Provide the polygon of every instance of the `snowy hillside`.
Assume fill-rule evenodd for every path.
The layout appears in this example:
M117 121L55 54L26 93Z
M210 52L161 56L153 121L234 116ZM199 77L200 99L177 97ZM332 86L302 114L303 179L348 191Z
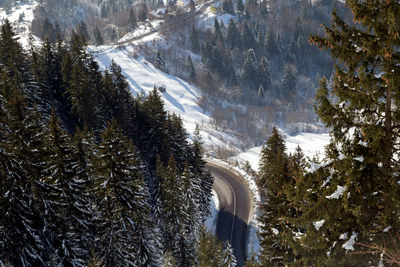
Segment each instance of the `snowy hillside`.
M98 47L89 47L89 50L93 52L102 69L109 67L113 59L119 65L120 65L124 75L125 75L134 95L142 94L148 94L155 86L166 85L166 92L161 94L164 101L166 110L180 115L189 134L192 134L197 124L199 124L201 129L201 134L205 145L210 146L214 145L223 146L227 143L227 140L234 142L229 134L220 133L212 128L210 124L212 118L203 111L201 107L197 104L201 95L198 88L178 78L162 72L149 63L141 57L135 58L135 46L129 46L122 48L118 48L110 46L102 46Z
M12 24L23 46L26 46L28 42L28 38L30 31L31 24L34 18L33 11L38 4L37 1L30 0L32 1L24 1L27 3L21 3L20 1L16 1L11 8L6 10L4 7L0 7L0 24L2 24L5 19L8 19Z

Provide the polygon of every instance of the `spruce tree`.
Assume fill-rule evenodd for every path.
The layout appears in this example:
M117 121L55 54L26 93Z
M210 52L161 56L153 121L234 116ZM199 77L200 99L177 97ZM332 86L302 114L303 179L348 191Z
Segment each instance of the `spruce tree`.
M104 44L104 40L100 31L97 26L96 26L93 31L94 41L95 39L96 45L102 45Z
M193 25L190 33L190 37L189 37L191 45L191 50L195 53L199 53L200 51L200 45L198 36L197 31Z
M258 75L257 62L254 50L250 48L247 52L247 56L244 63L243 68L242 77L242 82L247 85L249 89L256 90L259 84L259 79Z
M227 46L231 49L233 49L235 47L241 48L241 35L233 19L230 19L229 22L228 27L226 40Z
M263 147L261 153L259 177L257 183L261 191L262 198L262 202L260 207L261 213L259 220L261 224L259 231L260 244L262 249L260 258L263 266L283 266L288 262L293 261L293 254L292 250L288 245L286 237L292 238L291 230L287 222L284 217L289 216L291 211L288 207L290 204L287 198L284 189L291 180L288 170L288 159L285 151L286 147L283 139L279 134L276 128L274 128L272 134Z
M134 9L130 9L129 17L128 26L131 31L135 29L137 25L137 22L135 14L133 10Z
M261 85L263 86L264 90L268 90L271 89L272 82L271 81L271 75L270 73L269 64L265 57L262 57L260 61L258 66L259 76L259 80Z
M97 196L100 213L100 223L98 224L96 244L101 252L100 255L103 258L106 265L133 265L144 260L148 261L149 259L138 258L138 251L142 256L143 250L137 248L137 240L135 236L137 228L147 215L146 207L142 204L145 200L142 193L143 187L143 177L132 144L126 140L116 122L112 120L102 134L102 141L99 146L93 161L94 171L96 176L95 189ZM138 232L138 234L143 234L143 232ZM148 252L145 255L149 256Z
M313 245L320 252L320 265L335 266L363 266L379 264L379 255L365 254L366 249L357 244L384 243L388 234L383 231L388 226L399 230L399 187L397 174L398 166L397 128L399 124L398 109L399 93L397 89L399 85L399 59L398 55L399 35L398 20L394 18L399 14L400 6L397 1L380 1L368 2L351 0L346 3L352 9L355 24L348 24L334 12L331 26L324 26L325 37L314 36L311 40L323 49L329 50L336 62L332 88L328 88L326 80L322 80L316 97L318 115L331 131L332 140L327 148L328 165L308 175L304 186L311 191L305 196L313 201L303 209L304 228L308 229L300 241L305 246ZM316 232L312 227L312 222L324 220L323 226ZM309 262L315 262L311 255L307 255ZM350 254L351 249L360 253ZM357 242L352 246L352 240Z
M255 40L253 33L250 28L247 22L246 22L243 27L242 36L242 41L241 43L244 49L254 48L256 43Z
M186 67L188 74L190 80L193 81L195 80L196 76L195 72L195 68L194 68L192 60L189 54L187 57L186 63Z

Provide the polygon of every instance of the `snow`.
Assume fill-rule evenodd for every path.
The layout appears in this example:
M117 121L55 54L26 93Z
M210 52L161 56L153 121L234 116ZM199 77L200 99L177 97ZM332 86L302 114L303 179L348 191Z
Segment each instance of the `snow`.
M113 60L117 64L121 67L123 73L126 77L132 93L136 96L142 93L148 95L153 89L155 84L162 84L166 85L166 92L160 93L165 105L165 109L170 112L173 112L181 116L185 127L189 133L193 133L197 124L208 123L211 119L202 109L197 103L201 95L199 90L194 86L174 76L164 73L156 68L141 57L136 58L132 57L135 52L135 47L130 45L123 48L119 48L110 46L104 46L96 47L92 46L88 47L89 51L93 52L96 59L102 69L108 68ZM206 133L201 132L202 137L206 136L205 141L209 140Z
M32 0L25 4L20 4L19 1L16 1L9 14L7 14L4 8L0 7L0 24L2 24L6 18L8 19L12 25L16 34L19 39L19 41L23 47L28 47L28 38L30 31L30 27L32 22L34 18L33 10L35 9L38 3ZM34 39L37 41L40 39L36 38ZM20 16L22 19L20 22Z
M280 234L279 233L279 230L275 228L271 228L272 232L276 235Z
M197 28L199 28L203 30L209 29L213 30L214 28L214 23L216 18L221 24L221 20L227 28L230 19L236 20L236 16L226 13L220 11L222 8L222 1L216 3L209 7L200 15L199 16Z
M210 203L210 215L205 222L205 225L206 229L215 235L216 233L216 229L218 216L218 212L220 208L219 200L217 194L213 189L212 191L212 197Z
M339 186L338 184L336 191L332 194L330 196L326 196L327 199L340 199L338 198L344 194L342 193L346 190L346 186Z
M352 235L348 241L342 245L342 249L343 247L344 249L354 251L354 245L356 241L357 235L354 231L352 234Z
M325 221L323 218L322 220L314 222L313 223L314 226L317 231L319 231L319 230L323 225L325 222Z
M287 149L287 153L294 153L297 147L300 146L304 153L306 157L312 158L317 155L322 156L324 152L326 146L329 142L330 138L329 134L325 133L320 134L310 133L301 133L297 135L293 136L286 134L283 130L279 130L285 141ZM244 162L248 161L251 165L252 169L257 170L259 169L259 162L262 146L258 146L250 149L240 154L234 158L240 162Z
M387 232L393 227L389 226L387 227L382 231L386 233Z

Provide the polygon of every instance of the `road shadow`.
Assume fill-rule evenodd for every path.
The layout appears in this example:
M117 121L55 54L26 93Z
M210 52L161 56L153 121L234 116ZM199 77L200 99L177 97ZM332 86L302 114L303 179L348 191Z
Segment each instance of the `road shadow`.
M248 229L248 225L242 220L238 217L227 211L223 209L221 209L218 214L218 220L216 232L217 237L219 241L228 241L231 243L237 262L237 267L243 267L246 259L246 246ZM232 221L233 223L233 232L232 229Z

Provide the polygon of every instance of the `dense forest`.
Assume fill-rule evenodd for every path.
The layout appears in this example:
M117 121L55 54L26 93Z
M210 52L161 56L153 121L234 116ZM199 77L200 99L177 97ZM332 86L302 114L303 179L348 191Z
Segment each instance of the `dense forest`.
M212 258L223 267L226 262L235 262L231 247L218 241L201 227L209 212L209 202L213 180L205 166L202 156L201 140L197 134L190 144L180 118L165 111L162 100L156 90L145 96L133 98L119 66L113 63L108 70L101 71L91 55L86 52L84 38L74 33L68 43L59 41L54 44L46 40L38 48L31 43L28 51L22 49L7 19L1 27L0 38L0 252L0 266L159 266L163 263L181 266L203 265L205 258ZM210 246L217 246L210 253Z

